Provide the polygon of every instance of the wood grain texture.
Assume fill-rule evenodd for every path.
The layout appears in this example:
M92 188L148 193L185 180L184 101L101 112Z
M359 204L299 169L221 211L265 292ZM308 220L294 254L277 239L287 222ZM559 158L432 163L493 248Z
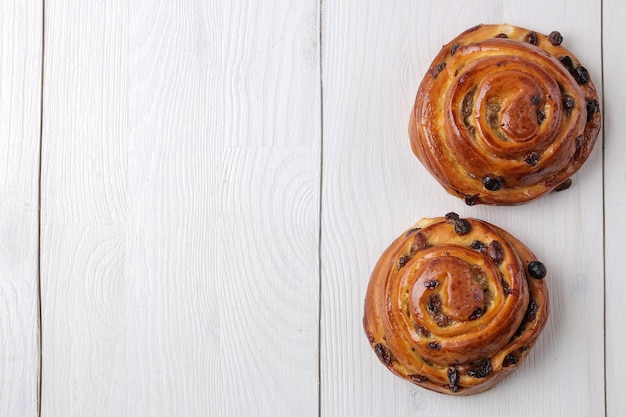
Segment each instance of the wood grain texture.
M127 217L127 168L126 153L127 143L126 120L128 112L126 98L127 94L126 7L123 2L65 1L46 1L46 56L44 66L45 91L42 154L42 224L124 224Z
M0 232L1 239L0 244L0 416L35 417L38 411L39 380L38 245L38 205L40 102L41 92L42 28L42 3L3 1L0 5Z
M63 2L47 1L46 115L44 120L42 202L42 287L44 310L44 360L42 414L54 416L71 415L186 416L317 415L319 274L320 128L319 7L318 1L278 2L165 2L161 1Z
M42 386L41 403L42 415L51 416L81 415L105 416L125 414L128 389L126 351L126 295L128 278L126 274L127 172L127 82L126 6L121 2L46 1L43 121L42 140L41 223L42 361Z
M394 2L393 6L355 1L325 1L322 13L322 49L324 100L323 232L322 236L321 399L322 415L425 415L485 416L560 415L604 415L603 353L603 264L602 260L603 228L601 144L574 179L574 186L566 192L553 194L521 207L469 207L445 193L411 153L406 127L418 85L440 47L465 29L480 23L506 22L546 33L559 29L565 37L565 44L584 62L599 87L601 72L600 2L516 2L484 1L462 5L452 2ZM453 398L425 391L392 375L377 360L362 330L363 299L370 273L379 255L393 239L422 217L440 216L450 211L480 218L501 226L527 244L548 267L553 315L537 345L518 372L487 393L467 398Z
M625 315L622 280L626 175L619 98L626 93L622 75L625 7L617 0L563 1L394 2L319 0L274 1L46 0L40 237L37 221L42 14L40 2L0 1L0 141L0 197L0 233L0 415L36 416L38 395L37 248L41 240L42 338L42 415L137 416L317 416L442 415L465 416L605 416L625 415L626 401L621 396ZM569 190L519 207L469 207L445 193L411 153L406 129L418 84L441 46L466 28L481 23L506 22L543 32L562 31L565 45L584 62L602 95L602 73L608 89L604 99L605 143L600 142ZM455 399L423 390L392 375L376 360L362 329L363 300L372 266L391 240L420 218L450 212L481 218L505 228L529 246L547 266L552 312L546 330L521 370L485 394Z
M317 320L318 298L319 118L318 9L314 1L289 4L258 2L182 2L176 6L147 1L134 4L131 10L130 120L131 144L129 159L131 207L130 220L129 269L135 278L130 296L137 313L132 332L137 342L128 345L129 356L137 359L129 411L130 415L316 415L317 403Z
M623 218L626 211L626 198L624 192L626 188L626 144L623 139L626 123L622 109L622 100L626 93L626 84L623 78L623 69L626 65L626 59L623 53L623 46L626 41L626 33L623 28L623 23L626 18L626 8L623 2L609 0L603 2L603 49L605 94L604 98L605 120L604 124L605 142L604 152L605 226L605 265L606 299L605 311L606 321L606 370L607 416L619 416L626 415L626 398L623 394L621 388L626 381L623 370L626 365L626 359L624 355L626 319L626 284L623 277L626 266L623 250L626 246L626 223Z
M100 416L125 415L127 395L126 330L126 305L119 300L124 300L126 289L124 272L126 235L123 226L97 225L44 225L42 229L42 247L46 248L41 257L42 281L43 374L42 387L42 415L62 416L71 415L87 415Z

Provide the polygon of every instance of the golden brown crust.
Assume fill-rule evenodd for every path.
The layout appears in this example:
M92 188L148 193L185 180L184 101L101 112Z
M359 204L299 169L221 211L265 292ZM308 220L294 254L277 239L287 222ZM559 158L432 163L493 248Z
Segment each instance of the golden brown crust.
M420 85L409 125L409 134L413 152L438 181L452 194L464 199L469 204L513 205L528 202L552 190L567 180L582 166L594 147L601 125L597 92L586 70L572 53L560 45L559 39L509 25L480 25L464 32L441 49Z
M543 278L533 278L529 272L529 264L536 261L535 255L518 240L503 230L483 221L469 218L461 219L452 212L444 218L423 219L393 242L380 258L371 276L365 301L364 328L370 343L381 362L397 375L425 388L447 394L468 395L487 390L516 369L525 358L545 325L548 315L548 292Z

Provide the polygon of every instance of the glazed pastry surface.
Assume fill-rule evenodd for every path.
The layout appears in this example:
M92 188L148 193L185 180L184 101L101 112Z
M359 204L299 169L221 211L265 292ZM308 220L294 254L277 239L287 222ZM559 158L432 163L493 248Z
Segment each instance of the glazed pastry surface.
M505 231L484 221L470 218L464 219L451 212L446 217L423 219L395 240L382 255L372 272L365 301L364 330L378 359L395 374L427 389L453 395L467 395L485 391L518 368L535 343L548 318L548 291L544 280L546 268L525 245Z
M561 45L562 38L557 31L547 36L527 29L505 25L480 25L467 30L442 48L434 60L419 87L409 125L409 135L413 152L448 192L465 200L468 205L480 204L507 205L522 204L537 198L554 189L566 189L571 183L571 177L587 159L596 143L601 124L598 96L587 70L572 53Z

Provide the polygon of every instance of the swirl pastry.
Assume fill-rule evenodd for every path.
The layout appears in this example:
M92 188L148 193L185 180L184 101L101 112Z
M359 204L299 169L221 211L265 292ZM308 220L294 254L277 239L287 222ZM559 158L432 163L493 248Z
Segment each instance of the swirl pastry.
M502 229L476 219L462 219L453 212L444 217L424 219L394 241L377 262L370 280L365 301L364 328L372 348L382 363L397 375L427 389L453 395L469 395L487 390L519 367L536 341L548 318L548 291L544 280L546 269L525 245Z
M548 36L510 25L479 25L464 32L441 49L419 87L409 126L409 134L413 152L438 181L452 194L464 199L467 204L513 205L528 202L554 189L561 190L569 187L572 175L582 166L594 147L601 125L598 96L588 72L571 52L560 45L563 39L557 31Z

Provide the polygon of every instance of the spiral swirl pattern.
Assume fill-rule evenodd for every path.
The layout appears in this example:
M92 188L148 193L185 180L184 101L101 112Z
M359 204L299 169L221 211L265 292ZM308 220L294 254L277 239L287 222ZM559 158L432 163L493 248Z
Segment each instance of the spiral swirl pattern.
M420 85L410 120L409 132L413 153L449 192L464 199L468 205L481 204L508 205L528 202L565 183L583 164L594 147L601 123L597 93L587 71L570 51L560 46L561 36L547 36L509 25L482 25L468 30L443 47Z
M371 345L381 362L396 374L428 389L450 394L467 395L486 390L516 369L534 344L548 317L548 292L544 282L545 268L523 244L503 230L480 220L459 218L456 214L450 213L444 218L423 219L392 243L379 260L372 274L365 301L364 328Z

